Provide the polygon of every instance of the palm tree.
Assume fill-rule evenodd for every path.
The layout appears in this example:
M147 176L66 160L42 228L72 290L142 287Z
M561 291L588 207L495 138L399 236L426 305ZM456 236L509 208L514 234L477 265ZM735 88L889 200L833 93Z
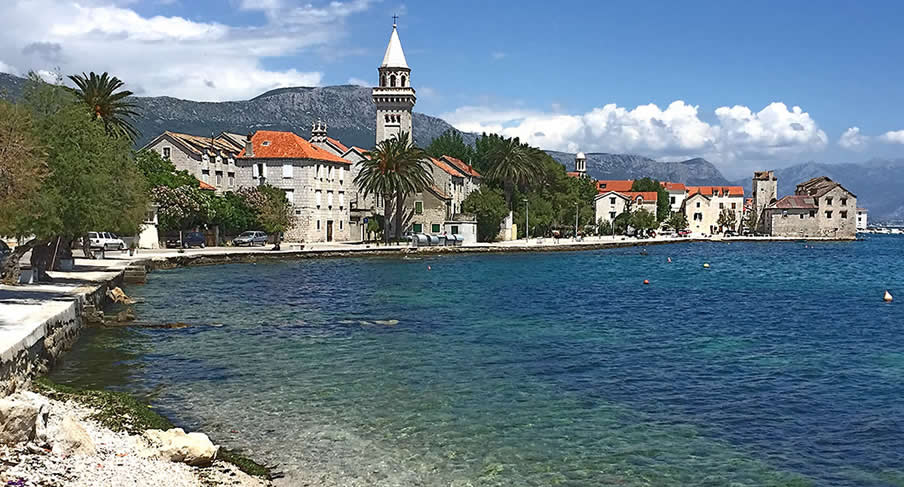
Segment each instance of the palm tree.
M90 107L95 120L102 120L108 133L115 136L124 136L134 142L139 134L130 119L138 116L137 105L124 100L133 94L131 91L125 90L114 92L125 84L115 76L110 76L105 72L99 76L92 71L90 74L72 75L67 77L74 82L78 88L75 93Z
M522 145L517 137L506 139L495 134L488 137L497 139L492 141L492 147L488 154L488 162L490 167L486 175L490 179L499 182L503 187L507 206L512 211L512 197L515 187L531 184L538 175L539 169L536 156L529 146Z
M371 194L381 195L384 202L384 220L387 223L393 220L396 239L401 237L402 216L405 198L412 193L422 191L433 182L424 151L409 144L410 136L406 131L396 136L382 141L374 148L366 154L367 158L358 163L360 170L354 181L365 197ZM389 232L384 228L384 241L389 242ZM393 215L393 203L397 207Z

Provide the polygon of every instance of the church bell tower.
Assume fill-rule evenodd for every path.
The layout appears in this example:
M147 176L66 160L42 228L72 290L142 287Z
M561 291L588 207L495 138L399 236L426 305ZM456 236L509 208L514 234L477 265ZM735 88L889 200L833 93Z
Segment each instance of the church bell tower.
M378 69L379 78L377 87L373 87L372 94L373 100L376 106L376 143L397 136L402 132L409 132L410 140L413 144L413 135L412 112L416 100L415 91L411 86L410 72L397 31L397 26L394 22L390 39L382 63Z

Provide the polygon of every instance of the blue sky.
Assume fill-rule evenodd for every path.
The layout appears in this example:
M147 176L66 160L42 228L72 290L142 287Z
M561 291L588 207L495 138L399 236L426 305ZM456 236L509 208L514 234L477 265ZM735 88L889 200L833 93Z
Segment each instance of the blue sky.
M901 55L904 39L895 20L904 18L903 2L660 2L504 1L410 2L353 0L329 3L316 0L12 0L0 13L16 25L0 41L0 70L22 73L30 69L105 70L120 74L137 92L210 100L249 98L275 86L372 82L391 30L392 14L399 13L399 31L418 94L417 111L444 117L461 129L502 131L550 149L638 153L664 159L705 156L726 172L740 174L755 166L779 166L811 159L826 162L860 161L874 157L902 157L904 134ZM34 12L54 12L34 18Z

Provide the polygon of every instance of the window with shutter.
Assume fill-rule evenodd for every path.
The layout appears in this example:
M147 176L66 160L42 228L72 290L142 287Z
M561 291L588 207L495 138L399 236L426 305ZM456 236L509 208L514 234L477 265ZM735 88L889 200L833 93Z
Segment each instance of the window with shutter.
M328 207L332 207L333 203L333 193L332 191L328 191L327 194L327 203Z
M254 178L258 178L259 176L259 167L257 164L253 164L255 165L252 165L252 177Z
M322 201L322 192L320 191L316 191L315 194L315 203L317 208L321 207Z
M339 205L340 207L344 207L344 192L340 192L338 193L339 201Z

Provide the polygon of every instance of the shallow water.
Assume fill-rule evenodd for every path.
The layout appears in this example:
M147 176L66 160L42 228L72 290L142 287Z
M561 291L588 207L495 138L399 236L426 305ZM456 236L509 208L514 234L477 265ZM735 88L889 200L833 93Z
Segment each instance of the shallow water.
M53 379L138 393L178 423L209 433L214 439L280 465L290 484L306 481L314 485L537 486L756 486L771 485L904 486L904 238L873 236L865 241L842 243L701 243L648 247L648 257L633 249L537 254L436 256L413 260L383 258L312 260L288 263L228 265L154 272L147 285L126 290L143 301L135 308L141 321L190 323L192 328L95 330L86 332ZM897 303L882 303L884 289L901 295Z

